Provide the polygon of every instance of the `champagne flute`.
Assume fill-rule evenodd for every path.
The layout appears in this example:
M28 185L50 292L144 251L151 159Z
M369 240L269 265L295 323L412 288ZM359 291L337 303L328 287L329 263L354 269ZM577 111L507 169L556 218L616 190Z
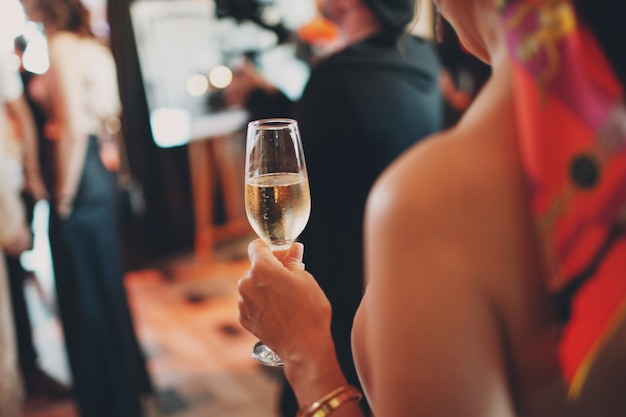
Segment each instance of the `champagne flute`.
M253 121L248 124L246 147L245 178L245 205L247 217L253 229L270 247L274 252L288 250L306 226L309 218L311 205L308 178L301 139L297 121L284 118L274 118ZM269 348L259 341L253 349L253 358L266 366L283 366L282 360Z

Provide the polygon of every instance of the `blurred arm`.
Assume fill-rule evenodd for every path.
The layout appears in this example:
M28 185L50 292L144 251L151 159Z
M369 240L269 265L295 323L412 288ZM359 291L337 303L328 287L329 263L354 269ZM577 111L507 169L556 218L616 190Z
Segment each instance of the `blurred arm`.
M47 193L42 179L38 156L39 152L36 126L32 114L25 97L22 95L14 101L7 102L7 110L17 122L19 127L22 144L22 163L24 171L26 184L26 191L37 201L46 198Z

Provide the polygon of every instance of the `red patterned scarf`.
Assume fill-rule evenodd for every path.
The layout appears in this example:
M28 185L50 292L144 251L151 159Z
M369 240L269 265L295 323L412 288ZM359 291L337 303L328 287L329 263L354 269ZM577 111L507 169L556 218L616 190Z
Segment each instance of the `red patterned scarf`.
M626 316L626 238L624 233L626 216L626 110L623 91L598 43L577 14L571 0L512 0L503 2L502 16L512 63L521 152L537 227L546 261L548 289L553 296L563 323L560 336L559 352L564 375L570 386L570 395L575 398L580 391L594 359L617 326Z

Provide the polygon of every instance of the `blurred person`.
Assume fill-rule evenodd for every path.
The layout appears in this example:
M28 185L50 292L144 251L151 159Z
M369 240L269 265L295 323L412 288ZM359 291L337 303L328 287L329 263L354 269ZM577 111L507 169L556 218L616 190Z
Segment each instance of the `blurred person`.
M80 0L23 0L22 4L29 19L41 23L48 41L50 68L46 76L46 89L39 89L36 95L49 103L46 135L54 140L54 180L51 192L50 241L54 266L56 294L65 338L73 385L79 412L82 417L137 417L143 414L143 401L151 392L151 385L144 358L136 334L124 286L117 229L116 178L115 169L119 167L104 126L119 120L120 107L115 63L109 49L96 39L90 29L89 12Z
M26 223L25 210L20 199L20 194L23 183L20 156L15 150L15 140L9 118L11 113L20 108L19 100L21 91L12 81L10 74L3 65L7 62L8 56L0 58L0 414L4 416L19 416L21 412L23 394L22 389L22 381L19 373L16 340L8 281L5 262L5 255L16 257L31 246L32 242L30 232Z
M363 293L362 226L367 195L375 179L396 156L420 139L441 129L443 103L437 84L440 68L435 49L431 41L410 34L406 31L415 16L415 0L323 0L318 3L319 12L338 27L339 40L333 43L334 52L313 63L310 77L300 99L295 103L258 75L251 66L245 67L225 94L232 104L243 103L254 118L286 116L296 119L300 126L307 164L311 193L312 209L308 224L299 240L308 247L305 261L333 306L332 329L340 364L351 384L359 385L353 362L349 336L353 319ZM281 404L283 416L293 416L297 410L297 404L287 385Z
M24 209L19 198L20 188L12 179L12 174L8 172L9 163L4 146L0 146L0 414L4 416L21 416L23 394L21 377L19 371L17 349L9 289L5 263L5 255L16 257L31 246L31 236L24 217ZM3 123L0 119L0 128Z
M602 0L500 0L501 12L493 0L437 0L436 4L472 53L492 65L492 76L456 126L413 146L380 176L368 199L365 230L365 261L366 291L353 324L352 340L359 377L375 416L460 416L501 417L516 416L619 417L626 411L626 322L624 312L626 301L626 174L624 89L626 85L626 60L622 51L625 4ZM297 242L287 254L273 254L260 239L249 244L250 268L239 282L240 323L282 357L286 378L294 389L301 408L300 417L361 417L357 403L362 394L348 382L339 365L330 328L333 308L301 260L306 247Z
M5 106L15 131L13 135L19 143L21 164L23 172L24 190L35 202L47 198L47 191L41 173L38 157L39 151L36 125L24 90L24 86L18 70L11 68L10 56L4 56L0 63L1 67L3 88L6 92L5 97Z
M444 127L448 128L455 125L489 78L491 71L490 66L473 55L463 46L451 25L437 13L435 24L438 42L437 50L442 63L442 71L439 78L439 86L445 101L444 114Z
M19 59L19 75L21 79L23 88L23 94L31 113L35 126L35 146L30 147L30 152L24 151L33 159L29 165L35 166L43 182L43 189L38 199L33 192L27 193L34 196L33 200L48 198L48 192L52 187L52 163L51 159L52 142L45 131L47 118L46 114L51 111L46 84L47 73L39 73L33 72L24 66L23 60L23 56L28 46L28 42L24 35L19 35L14 38L14 53Z
M39 201L47 198L47 191L42 178L39 160L39 145L38 132L32 111L25 92L22 80L17 69L9 68L9 61L5 59L0 61L0 78L2 85L0 89L4 89L11 99L5 103L9 115L17 127L14 141L19 142L22 177L25 180L21 194L25 210L26 222L30 225L33 219L33 212L35 204ZM20 369L28 396L46 395L56 398L63 398L70 394L70 390L43 370L38 363L38 353L33 340L33 329L25 294L25 283L27 279L34 277L33 272L25 270L21 263L20 257L8 255L6 260L10 289L12 309L18 347L18 354Z

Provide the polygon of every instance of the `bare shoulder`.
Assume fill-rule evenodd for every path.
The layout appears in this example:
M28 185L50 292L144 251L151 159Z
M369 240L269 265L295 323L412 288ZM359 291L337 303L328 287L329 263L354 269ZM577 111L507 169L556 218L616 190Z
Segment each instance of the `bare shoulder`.
M367 205L365 232L366 305L368 325L379 339L366 338L372 356L377 355L398 359L380 367L376 361L370 361L372 379L383 379L386 385L372 395L381 415L406 415L406 410L413 410L416 415L462 415L515 416L506 369L506 354L500 347L499 317L493 314L491 300L496 299L497 266L493 261L504 234L500 227L506 224L503 206L516 194L500 195L508 189L513 190L515 170L502 161L508 151L506 132L512 128L504 125L500 131L484 129L480 124L471 124L436 135L416 145L390 166L374 186ZM429 392L429 397L416 399L408 394L401 402L389 392L394 401L386 401L387 385L401 391L403 385L393 381L399 375L411 375L402 382L413 387L416 392ZM496 399L494 408L487 413L481 406L488 400ZM398 340L394 335L402 334L402 343L386 344L387 340Z
M369 295L368 309L393 304L388 323L399 321L414 327L419 316L437 317L437 322L455 330L455 336L448 336L433 349L441 352L453 338L458 338L459 350L453 353L491 370L490 383L515 385L522 398L517 400L526 409L534 411L537 381L553 382L556 374L552 337L526 202L521 165L518 154L515 118L511 92L501 85L491 85L482 95L458 127L434 136L416 145L390 166L376 183L368 201L365 227L366 277L373 290ZM469 375L443 367L450 376L462 381ZM424 337L416 337L413 350L424 346ZM419 323L422 329L428 329L428 321ZM501 397L506 398L511 392L503 392ZM476 331L466 333L465 326Z
M51 36L50 36L48 40L50 50L56 50L71 47L80 41L80 37L73 33L66 31L60 31Z
M366 242L376 242L376 253L386 252L386 257L400 263L399 254L408 259L404 268L418 275L427 265L431 270L423 272L437 275L452 284L470 285L484 301L502 309L505 319L513 324L527 316L527 309L532 308L530 294L538 298L542 291L539 268L534 245L521 165L518 152L517 134L512 96L505 86L489 84L457 127L432 137L412 148L393 164L376 183L368 201L366 216ZM518 296L520 292L530 295L527 299Z
M76 60L80 55L79 51L81 38L70 32L62 31L56 33L48 40L50 59L52 65L57 68L63 68L64 71L69 68L70 69L76 65Z
M510 217L520 213L522 202L522 183L520 166L516 150L515 124L512 104L508 96L492 97L487 96L475 111L476 118L470 114L457 128L435 135L416 145L395 162L377 181L369 199L367 213L368 224L383 232L387 230L403 230L406 234L403 244L419 243L419 236L428 236L429 241L440 239L445 240L451 251L457 243L459 247L467 248L468 241L475 240L490 230L490 226L508 222ZM470 246L475 250L480 250L474 245Z

